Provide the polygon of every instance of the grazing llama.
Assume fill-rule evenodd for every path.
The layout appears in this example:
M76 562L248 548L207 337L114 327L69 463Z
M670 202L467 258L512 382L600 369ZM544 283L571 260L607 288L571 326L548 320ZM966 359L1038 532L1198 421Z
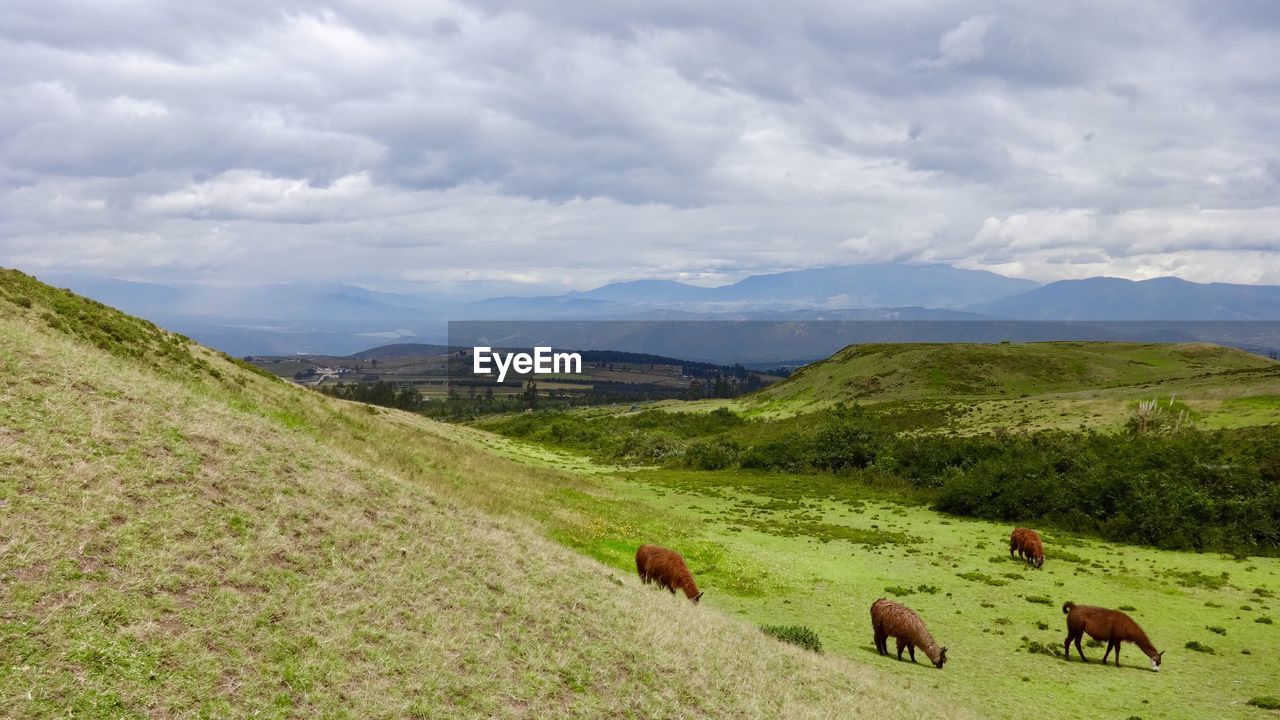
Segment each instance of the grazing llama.
M647 544L641 546L636 553L636 565L639 576L643 583L648 584L654 582L667 589L674 595L678 588L694 603L698 603L703 594L697 587L684 559L678 552L657 545Z
M1011 558L1016 552L1030 564L1037 568L1042 568L1044 561L1044 553L1042 541L1038 533L1034 530L1026 528L1015 528L1010 537L1010 552Z
M1081 647L1081 637L1086 633L1095 640L1108 642L1103 661L1105 666L1108 654L1115 650L1115 666L1120 667L1119 654L1120 644L1125 641L1133 642L1149 657L1152 671L1159 671L1163 653L1158 651L1138 624L1123 612L1094 606L1079 605L1069 601L1063 605L1063 611L1066 615L1068 634L1064 644L1066 658L1070 660L1070 645L1074 643L1081 660L1087 662Z
M921 619L916 613L900 603L881 597L871 605L871 614L875 644L878 652L882 655L889 654L887 643L889 636L896 639L897 658L901 660L904 647L909 651L911 662L915 662L914 648L920 647L933 663L936 668L942 668L947 659L947 648L938 646Z

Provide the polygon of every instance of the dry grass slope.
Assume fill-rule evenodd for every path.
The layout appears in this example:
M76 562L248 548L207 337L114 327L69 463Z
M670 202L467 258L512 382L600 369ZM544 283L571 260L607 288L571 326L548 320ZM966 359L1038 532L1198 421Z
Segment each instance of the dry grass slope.
M517 465L455 439L423 419L334 401L256 374L217 353L8 271L0 271L0 669L0 715L8 717L682 717L902 717L963 715L963 711L939 701L921 681L902 680L838 658L822 657L776 642L736 619L642 588L636 580L564 549L521 520L520 494L496 490L517 483L582 483L581 479Z

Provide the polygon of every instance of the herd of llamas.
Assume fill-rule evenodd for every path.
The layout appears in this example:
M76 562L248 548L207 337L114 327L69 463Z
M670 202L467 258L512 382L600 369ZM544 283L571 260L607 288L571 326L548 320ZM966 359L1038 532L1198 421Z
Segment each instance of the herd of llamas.
M1071 646L1073 642L1082 662L1087 662L1081 647L1081 638L1086 634L1096 641L1107 643L1102 662L1106 664L1113 651L1116 666L1120 667L1120 644L1128 641L1138 646L1150 659L1152 671L1159 671L1162 655L1135 621L1121 611L1067 601L1063 606L1067 627L1064 651L1067 660L1071 660ZM917 613L901 603L881 597L872 604L870 610L875 646L880 655L889 655L888 638L895 639L897 659L901 661L905 649L914 664L916 648L920 648L936 668L942 668L947 659L947 647L938 645ZM702 596L682 555L674 550L646 543L636 551L636 568L643 584L655 583L673 594L678 590L696 604ZM1036 530L1016 527L1010 536L1010 555L1020 557L1033 567L1042 569L1045 559L1042 540Z

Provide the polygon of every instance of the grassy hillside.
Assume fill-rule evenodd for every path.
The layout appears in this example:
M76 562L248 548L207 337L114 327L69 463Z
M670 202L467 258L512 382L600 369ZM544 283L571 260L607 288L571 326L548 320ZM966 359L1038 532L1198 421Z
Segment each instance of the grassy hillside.
M1120 425L1138 399L1175 394L1201 416L1206 426L1225 427L1280 422L1280 363L1239 350L1206 344L1156 344L1073 342L1013 344L879 344L850 346L828 359L802 368L787 380L731 404L734 408L753 415L784 416L810 412L842 402L946 407L956 410L952 430L979 431L1002 425L1043 428L1110 427Z
M565 540L599 524L603 513L632 511L609 500L603 480L586 474L514 463L482 448L487 436L405 414L335 401L269 378L193 343L10 271L0 272L0 710L7 717L739 717L958 716L965 707L930 690L925 672L909 676L831 655L817 656L778 642L716 609L733 596L711 570L709 599L697 607L639 585L629 572L583 557L547 539L546 532ZM650 539L679 536L683 518L660 511L627 522Z
M949 665L931 681L955 701L980 707L985 717L1025 718L1032 703L1043 717L1165 718L1268 718L1268 714L1246 704L1253 697L1275 695L1280 659L1273 650L1280 642L1280 561L1273 558L1234 559L1218 554L1171 552L1108 543L1064 533L1045 532L1047 564L1037 571L1008 556L1009 526L945 516L836 479L766 473L661 471L631 473L617 493L679 513L702 529L698 541L723 547L723 564L734 563L759 584L759 594L733 594L725 607L762 624L806 624L816 631L831 654L843 654L909 679L921 676L917 668L878 658L865 623L866 606L879 596L893 597L920 611L938 641L949 647ZM1060 606L1067 600L1126 608L1165 654L1162 673L1151 673L1142 652L1128 643L1122 648L1122 669L1099 666L1104 647L1085 646L1090 663L1065 662L1060 654L1066 626ZM622 537L595 537L602 555Z
M600 481L591 492L600 501L590 522L557 524L562 541L616 567L626 567L633 544L652 533L655 522L681 531L680 543L702 585L717 593L718 606L761 625L805 625L817 633L829 655L840 655L908 681L925 683L957 706L979 707L982 717L1023 718L1031 701L1045 717L1076 717L1082 707L1101 718L1253 718L1270 716L1247 702L1275 695L1274 678L1280 675L1280 657L1268 649L1280 642L1280 559L1169 551L1111 543L1066 532L1044 532L1048 558L1043 569L1034 570L1008 555L1009 525L943 515L848 477L827 474L651 469L619 471L541 447L480 435L497 452L536 466L562 467ZM1125 609L1166 653L1161 674L1151 673L1141 653L1130 644L1122 649L1122 669L1099 666L1103 646L1085 645L1091 663L1065 662L1060 654L1066 626L1060 607L1067 599ZM865 608L879 596L897 597L920 612L938 640L949 647L949 665L940 673L875 655Z

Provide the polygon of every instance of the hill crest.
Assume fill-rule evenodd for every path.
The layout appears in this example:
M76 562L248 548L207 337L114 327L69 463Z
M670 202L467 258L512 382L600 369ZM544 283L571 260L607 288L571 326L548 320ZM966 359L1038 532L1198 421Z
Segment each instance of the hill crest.
M1160 344L1156 343L1041 342L987 344L931 343L849 345L828 359L803 367L788 378L745 400L751 403L826 405L841 402L999 398L1132 386L1198 377L1255 372L1280 372L1280 363L1241 350L1203 343Z

